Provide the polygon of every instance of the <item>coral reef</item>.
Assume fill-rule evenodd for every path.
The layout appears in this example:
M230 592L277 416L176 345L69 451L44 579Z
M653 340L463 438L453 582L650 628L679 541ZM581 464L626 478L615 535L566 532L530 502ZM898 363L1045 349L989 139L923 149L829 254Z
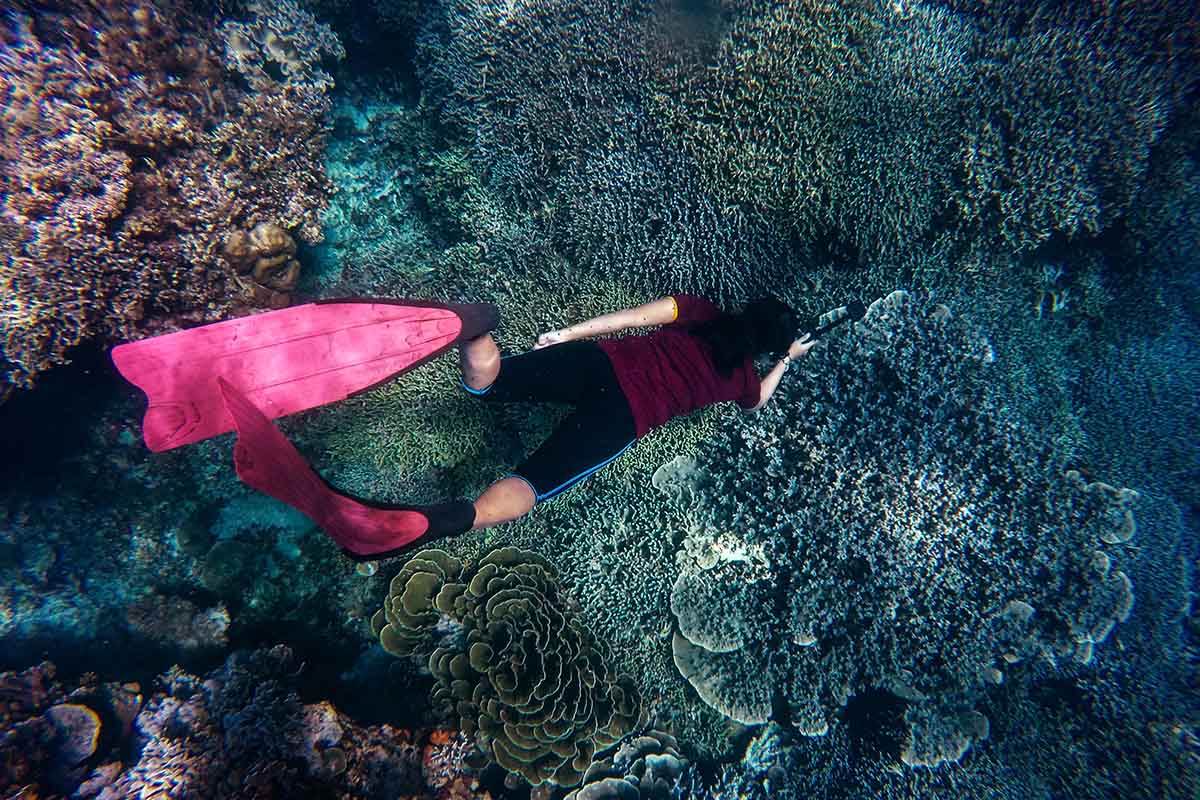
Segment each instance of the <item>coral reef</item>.
M331 79L316 67L322 55L341 56L335 36L290 1L248 5L251 22L226 22L217 34L215 21L174 0L133 4L108 0L79 7L77 3L18 3L2 23L0 159L0 216L4 224L5 259L0 264L4 385L29 386L38 373L66 359L70 347L88 339L129 338L179 322L215 319L262 299L237 291L221 247L233 233L273 224L310 243L320 240L319 216L333 190L322 168Z
M840 241L867 260L923 235L942 208L944 187L952 181L962 102L974 69L975 29L954 15L918 4L842 3L832 6L815 2L779 4L749 1L727 4L719 44L708 58L680 58L654 87L653 112L701 168L706 188L724 204L741 204L768 216L778 226L810 243L825 239Z
M1189 27L1168 2L1143 9L1124 2L1107 14L1091 7L1033 14L1009 7L1005 24L982 24L995 9L952 3L775 3L740 0L726 3L668 4L641 2L530 4L449 2L430 6L416 63L437 120L476 164L485 185L523 210L578 264L654 292L671 285L736 299L778 284L790 259L847 261L861 267L952 230L960 246L972 251L1028 251L1057 238L1079 238L1112 229L1131 209L1146 177L1150 151L1196 84Z
M472 740L452 730L410 731L387 726L362 726L327 702L301 703L295 688L303 668L285 646L235 654L205 678L174 668L158 678L161 689L143 697L137 684L83 684L69 692L54 682L54 665L46 664L18 673L0 673L0 693L6 701L6 713L0 724L0 790L23 797L59 795L106 800L159 795L181 798L222 798L320 796L357 797L490 798L463 758Z
M398 656L427 656L430 669L438 683L431 696L435 707L458 716L461 726L499 765L535 784L548 783L569 786L579 782L597 750L613 743L640 722L641 700L633 680L611 673L609 650L592 636L559 594L556 569L540 555L505 547L486 556L473 569L440 550L424 550L412 556L392 580L385 606L372 618L372 627L386 650Z
M970 118L975 121L963 136L959 159L965 175L953 198L958 219L980 237L998 235L1004 247L1029 251L1057 236L1072 238L1098 235L1127 213L1146 176L1151 148L1158 140L1179 103L1179 79L1164 60L1147 58L1140 50L1110 45L1091 27L1065 24L1027 30L1018 35L987 40L971 94Z
M92 756L127 735L143 701L138 684L97 683L94 676L86 676L71 691L55 680L56 668L52 663L46 662L23 671L0 673L0 697L5 707L0 719L0 789L6 796L31 797L30 792L40 785L59 795L71 793L92 770ZM94 795L82 793L75 796L90 797Z
M735 299L763 289L779 272L785 245L769 226L745 208L706 193L688 156L665 141L647 110L647 76L654 76L684 14L658 4L640 1L560 4L448 3L435 6L421 39L418 59L423 85L438 100L438 121L464 143L483 180L504 202L528 212L535 224L564 253L603 276L618 278L645 291L692 290Z
M388 593L388 562L352 569L308 523L237 486L222 440L151 459L137 445L134 403L115 399L79 410L44 395L50 426L64 429L62 408L83 428L40 486L7 480L0 509L0 633L9 665L53 657L93 667L97 647L146 671L220 647L232 620L241 640L288 641L319 655L320 681L333 680L380 721L387 701L423 695L434 671L436 709L479 730L422 732L361 725L302 690L295 657L242 655L205 677L174 669L144 698L139 689L0 687L19 735L0 722L0 759L17 789L82 796L486 796L471 769L482 734L490 756L515 764L506 789L523 795L530 766L513 748L514 701L530 655L519 636L565 629L564 643L604 654L598 676L635 675L644 715L669 721L678 743L656 733L560 748L581 798L1003 798L1196 796L1196 487L1195 248L1195 24L1185 3L914 0L539 3L306 0L115 4L20 3L3 21L2 86L56 85L58 104L3 103L2 170L42 168L28 184L0 183L0 309L8 353L57 352L79 338L137 335L310 295L383 293L498 302L504 352L524 351L542 330L672 291L693 290L727 301L770 289L808 312L900 286L929 290L794 364L775 402L749 420L720 407L659 429L584 485L512 524L447 540L444 552L466 566L505 544L542 556L496 569L497 586L461 609L479 618L502 592L519 591L532 616L473 629L442 612L388 642L437 659L393 659L362 622ZM481 405L460 391L452 355L359 398L280 423L329 478L359 494L404 503L472 493L520 459L556 421L555 409ZM432 590L433 567L407 572L394 617L474 578L470 566ZM334 96L319 60L341 56L336 40L299 9L327 11L351 53ZM128 733L104 709L113 698L142 715ZM89 239L60 257L54 247L82 225ZM0 364L26 384L42 366ZM568 789L545 780L530 796L562 797ZM977 337L963 318L986 327L997 361ZM55 272L29 272L50 251Z
M1054 451L1029 440L1010 422L986 383L989 343L947 310L899 291L872 304L864 321L813 353L780 401L701 452L699 468L708 478L694 509L699 525L683 552L671 603L680 621L673 648L677 665L705 701L740 722L785 721L805 736L825 735L834 713L863 688L883 688L910 702L904 760L913 766L957 759L988 727L971 705L987 685L1000 684L1011 665L1033 658L1089 663L1094 649L1132 609L1131 583L1109 555L1135 532L1130 506L1137 493L1062 472Z
M606 798L618 798L622 800L648 800L652 798L667 798L690 762L678 751L678 743L673 736L662 731L650 730L624 741L605 752L600 752L584 774L580 788L568 793L564 800L602 800Z
M227 631L230 621L229 611L221 603L209 608L202 608L183 598L166 596L156 593L151 593L132 604L127 611L126 618L132 630L168 648L177 647L185 651L222 648L228 644Z

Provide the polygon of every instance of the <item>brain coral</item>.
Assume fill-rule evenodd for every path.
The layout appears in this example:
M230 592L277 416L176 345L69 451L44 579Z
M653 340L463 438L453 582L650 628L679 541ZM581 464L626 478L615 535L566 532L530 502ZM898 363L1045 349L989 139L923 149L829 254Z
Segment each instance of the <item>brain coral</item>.
M802 733L821 736L850 697L870 687L888 690L908 701L909 740L901 745L906 763L929 765L956 758L987 731L987 720L971 708L977 693L1026 658L1090 660L1094 649L1132 609L1131 582L1113 561L1135 528L1130 506L1136 494L1064 471L1054 450L1030 439L1010 418L986 379L993 352L985 339L943 307L899 291L872 304L863 322L835 334L807 357L773 402L700 453L696 526L679 557L681 569L671 597L680 628L674 639L675 664L706 702L742 723L787 720Z
M18 2L0 24L0 324L0 397L7 386L28 386L38 373L65 360L68 348L92 337L127 338L184 319L203 320L255 301L236 292L222 249L228 235L264 224L281 225L309 244L320 240L320 215L333 189L322 167L330 78L313 65L324 55L340 56L335 36L288 0L266 6L251 2L239 49L219 34L216 22L181 2L133 3L105 0L84 4L59 0L46 3ZM279 80L246 70L271 59L283 59Z
M611 657L603 643L593 638L559 593L556 569L541 556L514 548L504 548L488 554L473 568L437 549L416 553L393 579L385 605L372 619L372 627L386 650L398 656L427 655L429 667L438 682L432 694L434 705L458 716L463 730L475 734L478 745L503 767L535 784L546 782L568 786L579 782L597 749L611 745L640 722L641 704L638 689L628 677L614 675L608 667Z

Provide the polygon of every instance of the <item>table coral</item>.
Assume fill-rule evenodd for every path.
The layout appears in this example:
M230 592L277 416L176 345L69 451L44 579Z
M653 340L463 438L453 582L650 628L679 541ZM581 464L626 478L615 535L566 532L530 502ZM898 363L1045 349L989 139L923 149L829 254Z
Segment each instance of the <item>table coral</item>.
M570 786L579 781L597 749L613 743L640 722L640 694L630 678L613 674L608 665L612 658L603 643L595 639L559 598L556 569L542 557L512 547L491 552L473 568L439 550L423 550L409 559L392 581L385 605L372 619L372 626L386 650L398 656L427 655L430 670L438 682L431 695L435 706L458 716L461 725L499 765L534 784L549 783Z
M975 696L1027 659L1086 661L1133 606L1130 580L1119 568L1120 547L1135 531L1130 506L1137 494L1064 471L1056 453L1013 424L986 379L993 352L984 337L938 305L899 291L872 304L863 322L836 334L809 356L775 402L701 453L699 466L708 476L693 510L700 524L673 591L672 603L681 624L673 646L677 666L707 702L740 722L786 721L804 735L822 736L849 698L865 688L883 688L909 701L906 761L914 766L955 759L987 731L986 719L971 710Z
M175 0L136 4L105 0L91 4L18 2L0 25L0 202L5 258L0 264L0 322L4 337L0 367L5 385L29 386L39 373L67 359L67 349L90 338L126 339L182 321L212 320L256 300L238 293L221 247L229 234L264 224L281 225L309 244L320 240L319 216L333 190L322 165L330 78L315 66L322 56L341 56L334 35L290 2L274 3L270 10L252 3L247 42L289 63L281 78L245 84L234 70L245 63L231 56L213 20Z

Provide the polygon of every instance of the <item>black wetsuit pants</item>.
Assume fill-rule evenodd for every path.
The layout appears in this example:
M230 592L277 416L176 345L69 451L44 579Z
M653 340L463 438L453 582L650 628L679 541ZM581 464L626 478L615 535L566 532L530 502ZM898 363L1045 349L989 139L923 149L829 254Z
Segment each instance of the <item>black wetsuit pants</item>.
M501 359L500 373L491 385L481 390L472 389L463 382L464 389L483 400L494 402L541 402L573 405L574 409L539 447L514 469L512 475L527 481L540 502L564 492L612 461L634 443L636 435L635 423L627 400L619 384L608 356L595 341L571 341Z

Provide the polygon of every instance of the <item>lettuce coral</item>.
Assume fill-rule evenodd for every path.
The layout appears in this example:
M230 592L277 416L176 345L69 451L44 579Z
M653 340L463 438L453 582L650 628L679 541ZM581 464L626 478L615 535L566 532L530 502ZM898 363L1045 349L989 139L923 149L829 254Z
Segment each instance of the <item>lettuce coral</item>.
M342 55L335 36L290 1L249 5L252 21L238 42L280 63L279 78L251 73L244 54L214 31L217 22L175 0L152 4L105 1L87 4L18 2L0 26L0 219L4 226L0 266L1 388L30 385L38 373L67 359L69 347L91 338L129 338L184 321L216 318L260 299L239 293L222 249L227 236L266 224L289 230L305 243L320 241L319 216L333 190L322 168L330 77L315 67L321 57Z
M680 625L674 647L676 663L705 701L740 722L787 721L804 735L824 735L838 709L863 688L885 689L909 702L908 764L932 764L959 757L988 727L971 706L983 687L1000 682L1015 663L1035 658L1085 663L1134 604L1130 581L1118 564L1120 545L1135 532L1130 508L1137 495L1063 470L1057 454L1012 423L987 378L992 349L980 334L942 307L898 291L872 304L864 321L811 353L780 399L702 450L698 467L707 475L693 509L698 524L671 597Z
M511 547L493 551L472 568L440 550L425 550L415 554L392 580L384 607L372 618L372 627L385 649L398 656L427 655L429 666L438 683L433 692L434 705L458 717L463 730L474 735L479 746L501 766L535 784L546 782L569 786L579 782L597 749L613 744L641 721L641 699L633 680L612 673L607 646L593 637L560 595L555 567L538 555Z

